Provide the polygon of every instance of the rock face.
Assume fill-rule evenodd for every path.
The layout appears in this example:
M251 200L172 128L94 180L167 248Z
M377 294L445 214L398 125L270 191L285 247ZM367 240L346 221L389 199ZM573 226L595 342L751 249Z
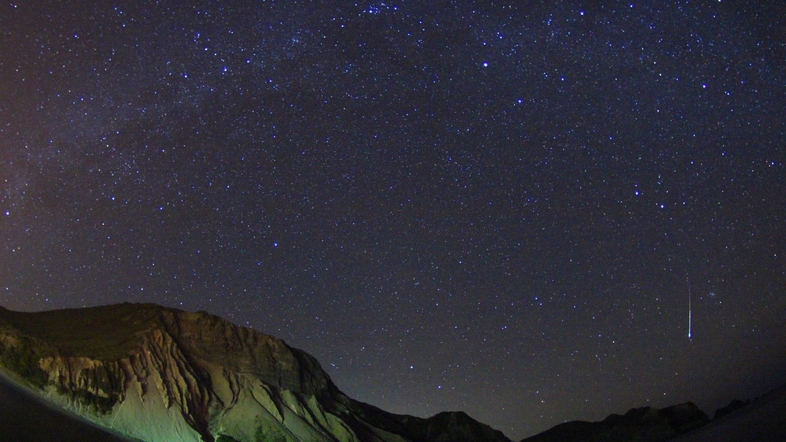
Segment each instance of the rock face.
M691 402L660 409L648 407L631 409L624 415L613 414L600 422L573 421L558 425L542 433L526 439L521 442L570 442L574 441L593 442L633 441L650 442L659 442L668 440L678 435L702 426L708 422L708 416Z
M149 304L121 304L109 306L35 313L13 312L0 307L0 366L21 378L55 402L101 425L132 437L147 441L259 442L264 441L419 442L508 441L503 434L475 421L464 413L442 413L428 419L390 414L375 407L352 400L339 391L314 358L274 337L233 324L204 312L190 313Z

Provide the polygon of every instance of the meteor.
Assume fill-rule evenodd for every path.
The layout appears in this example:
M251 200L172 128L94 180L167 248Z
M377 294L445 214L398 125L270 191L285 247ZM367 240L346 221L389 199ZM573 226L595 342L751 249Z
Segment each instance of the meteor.
M688 325L688 338L692 340L691 326L692 328L692 314L691 295L691 291L689 277L687 274L686 276L688 291L688 301L689 306Z

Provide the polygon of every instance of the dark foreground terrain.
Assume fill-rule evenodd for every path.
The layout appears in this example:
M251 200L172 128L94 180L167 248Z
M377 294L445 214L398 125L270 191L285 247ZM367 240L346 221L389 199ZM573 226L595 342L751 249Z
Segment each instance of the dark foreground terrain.
M9 442L37 442L44 441L77 442L89 441L104 442L126 442L130 440L109 433L71 415L57 410L44 403L39 399L20 389L0 376L0 441Z
M752 403L729 414L719 418L702 427L674 439L673 442L777 442L786 440L786 386L782 386L756 399Z
M626 442L630 441L645 442L777 442L786 441L786 384L752 401L744 402L737 400L717 411L714 419L709 420L706 414L690 403L668 407L660 410L647 407L632 409L624 415L612 415L599 422L574 421L561 424L539 434L526 439L521 442Z

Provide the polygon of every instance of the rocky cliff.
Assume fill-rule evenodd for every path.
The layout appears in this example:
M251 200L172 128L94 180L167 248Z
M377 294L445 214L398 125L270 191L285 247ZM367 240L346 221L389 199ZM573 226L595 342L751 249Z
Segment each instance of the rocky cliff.
M475 421L463 413L442 413L428 419L395 415L353 400L340 392L314 358L274 337L236 325L204 312L191 313L150 304L122 304L110 306L32 313L13 312L0 307L0 364L53 401L108 428L141 440L245 442L272 441L423 442L508 441L503 434Z

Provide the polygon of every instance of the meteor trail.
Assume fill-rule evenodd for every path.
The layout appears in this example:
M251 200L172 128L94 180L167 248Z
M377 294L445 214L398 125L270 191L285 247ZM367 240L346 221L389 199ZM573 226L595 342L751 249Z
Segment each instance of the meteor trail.
M689 312L688 319L688 338L692 340L691 326L692 328L692 312L691 297L691 293L689 277L687 274L686 276L687 283L688 289Z

